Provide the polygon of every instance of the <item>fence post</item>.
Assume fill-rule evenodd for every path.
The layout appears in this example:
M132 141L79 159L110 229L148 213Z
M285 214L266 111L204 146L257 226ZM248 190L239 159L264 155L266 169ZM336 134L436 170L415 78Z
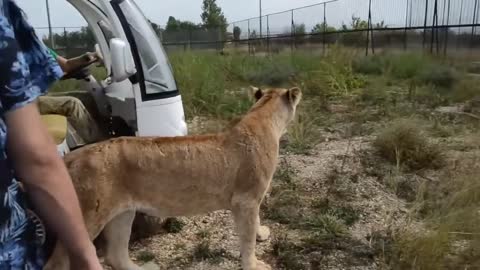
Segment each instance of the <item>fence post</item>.
M449 22L450 16L451 0L448 0L447 18L447 22L445 30L445 34L444 55L445 56L447 55L447 51L449 39Z
M477 16L478 0L475 0L474 10L473 17L472 27L471 38L471 47L473 48L474 39L474 35L475 33L476 27L475 25L477 20Z
M247 43L248 47L248 51L250 55L251 53L251 45L250 41L251 37L250 28L250 19L247 20L248 30L248 40L247 38L248 45Z
M68 46L69 45L68 42L68 36L67 31L65 26L64 28L64 47L65 45L64 49L65 57L69 57Z
M371 42L372 54L376 53L374 51L373 33L373 29L371 11L371 4L372 0L369 0L369 9L368 16L367 31L366 50L366 54L368 57L368 52L370 43L370 39L371 37Z
M327 2L323 3L324 7L323 22L324 27L323 32L323 54L326 55L326 37L327 29L326 12L326 3Z
M291 49L292 53L295 45L295 30L294 15L294 11L292 8L291 13Z
M188 49L191 50L192 48L192 29L188 29Z
M435 36L436 36L437 44L437 54L438 52L438 0L435 0L434 5L434 11L433 16L431 38L430 51L433 55L433 48L435 40Z
M426 41L426 33L427 27L428 11L428 6L429 0L426 0L425 14L424 18L424 22L423 37L423 49L425 49Z
M266 38L267 42L267 53L270 54L270 38L269 40L270 34L269 20L269 16L271 15L267 15L267 34Z
M404 39L404 50L407 50L407 43L408 33L407 31L408 27L409 5L409 1L412 1L410 0L406 0L406 11L405 22Z
M461 0L460 9L459 21L459 25L462 25L463 7L464 2L465 1ZM456 40L456 48L458 49L460 45L460 38L457 37ZM458 27L457 34L457 36L460 36L461 29L462 28Z

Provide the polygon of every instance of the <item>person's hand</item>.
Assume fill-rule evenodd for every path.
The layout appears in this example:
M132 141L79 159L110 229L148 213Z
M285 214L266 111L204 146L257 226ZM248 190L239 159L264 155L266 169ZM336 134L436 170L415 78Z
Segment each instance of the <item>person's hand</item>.
M93 63L97 62L101 59L97 53L95 52L87 52L84 56L85 60L89 63Z
M90 69L87 67L86 67L72 73L66 73L61 79L61 80L74 79L78 80L82 80L90 76L91 74Z

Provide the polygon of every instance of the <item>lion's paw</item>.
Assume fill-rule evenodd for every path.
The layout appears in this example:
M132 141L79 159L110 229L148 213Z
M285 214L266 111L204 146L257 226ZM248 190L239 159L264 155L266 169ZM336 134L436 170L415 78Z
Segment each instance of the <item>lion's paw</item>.
M268 240L270 236L270 229L266 226L260 226L258 229L256 238L258 242L262 242Z
M272 268L267 264L261 261L257 261L256 267L252 270L271 270Z
M255 260L248 264L248 266L244 266L243 269L244 270L271 270L272 268L267 264L261 261L257 260Z

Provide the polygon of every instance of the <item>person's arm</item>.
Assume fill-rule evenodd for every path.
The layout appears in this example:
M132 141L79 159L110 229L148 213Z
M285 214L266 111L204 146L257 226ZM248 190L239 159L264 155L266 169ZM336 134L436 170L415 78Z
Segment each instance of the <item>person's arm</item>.
M87 53L80 56L74 58L68 59L58 55L56 55L56 59L58 63L62 69L66 74L69 74L73 72L78 71L87 66L97 61L99 59L98 58L95 53Z
M72 269L79 269L98 270L102 269L99 263L94 246L85 227L77 196L67 170L57 151L54 143L42 121L35 103L31 103L23 107L6 113L6 122L8 130L8 155L12 159L16 174L21 179L28 194L38 214L55 233L68 252L71 262Z

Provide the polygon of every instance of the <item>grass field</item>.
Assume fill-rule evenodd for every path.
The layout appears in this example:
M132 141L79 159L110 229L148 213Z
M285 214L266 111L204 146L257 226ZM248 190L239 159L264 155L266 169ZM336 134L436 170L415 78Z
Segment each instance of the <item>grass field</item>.
M480 269L480 105L480 78L467 73L469 63L455 60L410 53L383 54L367 57L360 53L340 48L332 48L325 57L300 52L262 57L254 57L239 53L220 55L212 53L189 52L170 55L189 121L220 123L212 127L204 126L201 131L222 129L225 123L246 112L253 103L248 95L248 86L267 87L300 87L304 94L295 123L290 126L281 150L282 157L272 188L262 209L263 217L273 229L274 239L263 247L263 258L279 269ZM165 268L195 269L198 260L205 260L213 265L226 261L238 262L231 254L210 249L216 236L207 234L198 246L174 245L178 256L197 258L192 260L170 260ZM161 250L148 258L164 264L166 259ZM140 255L154 240L137 244L134 249ZM63 82L54 87L64 91L77 87L70 82ZM184 221L191 229L198 228L197 222ZM464 107L461 111L451 110L457 103Z

